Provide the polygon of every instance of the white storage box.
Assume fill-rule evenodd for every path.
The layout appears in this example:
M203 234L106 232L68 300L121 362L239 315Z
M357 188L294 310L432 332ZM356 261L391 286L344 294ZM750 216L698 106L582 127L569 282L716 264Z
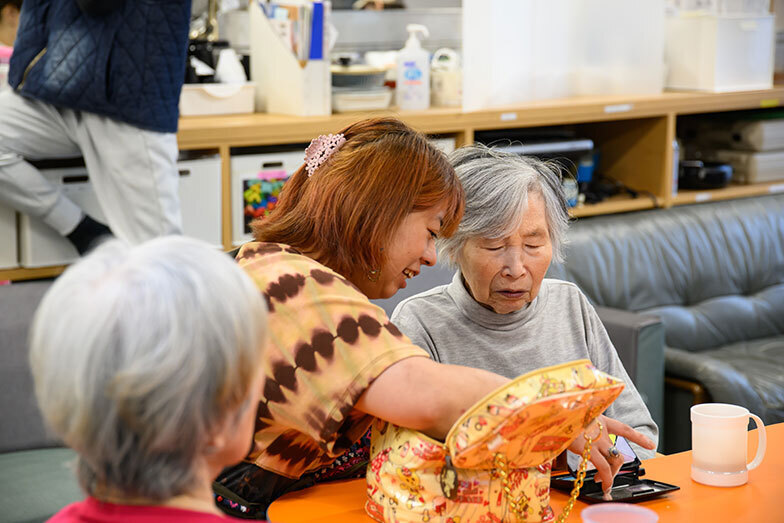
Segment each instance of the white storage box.
M0 206L0 269L15 268L19 266L17 246L17 213L12 209L4 206Z
M305 145L295 150L260 154L232 155L231 162L232 241L235 246L252 240L250 224L254 219L271 211L274 207L281 188L287 178L303 165Z
M254 110L255 82L247 82L243 84L187 84L183 85L179 103L180 116L186 116L232 114L252 113Z
M751 151L771 151L784 149L784 118L779 119L755 120L742 120L726 122L722 121L707 120L696 126L693 132L698 143L713 149L733 149Z
M180 177L179 188L184 234L204 240L218 248L222 247L221 234L221 200L220 191L221 169L220 156L214 156L178 162ZM20 246L20 265L30 268L71 263L78 258L78 253L68 241L38 219L20 214L19 240ZM66 168L44 169L40 172L54 183L61 186L65 195L96 220L107 223L91 184L85 167L70 167Z
M79 257L76 249L64 238L40 220L20 213L19 229L20 259L21 266L29 268L65 264L75 260ZM105 217L90 183L85 167L69 167L67 168L44 169L40 172L53 183L61 187L63 194L96 220L106 224Z
M183 224L183 234L206 241L217 248L222 248L221 162L219 154L195 159L179 161L177 165L179 173L179 192Z
M697 14L681 13L667 18L666 45L666 60L668 71L666 86L673 89L713 91L718 92L767 89L773 86L774 47L774 15L754 16L720 16L708 14Z
M539 99L568 97L574 95L655 94L662 92L664 80L664 0L493 0L463 0L463 109L469 111L512 105Z
M731 164L733 168L733 181L737 183L753 184L784 180L784 150L774 151L758 152L731 150L716 150L706 153L706 157L710 159Z

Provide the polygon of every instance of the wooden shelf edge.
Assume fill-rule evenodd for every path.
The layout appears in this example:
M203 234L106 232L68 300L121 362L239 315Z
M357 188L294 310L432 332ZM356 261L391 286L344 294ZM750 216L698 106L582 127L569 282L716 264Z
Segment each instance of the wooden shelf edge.
M779 181L747 185L732 185L726 188L709 190L679 190L677 195L673 198L672 203L673 206L724 200L772 194L780 193L784 192L784 179Z
M461 108L435 108L424 111L399 112L394 109L369 112L343 113L311 117L305 117L260 113L234 115L182 117L177 141L181 149L213 148L220 145L239 146L284 144L310 141L318 132L333 132L357 120L375 116L390 116L399 118L418 130L429 134L460 133L467 129L481 130L554 125L658 117L670 114L689 114L784 106L784 85L765 90L719 93L668 91L655 95L587 96L535 101L513 106L464 112Z
M0 269L0 281L19 281L37 279L50 278L60 275L68 266L47 266L49 267L28 268Z
M614 199L602 203L581 205L570 209L570 216L574 218L586 217L635 211L653 209L657 207L655 203L650 198L642 197L636 198Z

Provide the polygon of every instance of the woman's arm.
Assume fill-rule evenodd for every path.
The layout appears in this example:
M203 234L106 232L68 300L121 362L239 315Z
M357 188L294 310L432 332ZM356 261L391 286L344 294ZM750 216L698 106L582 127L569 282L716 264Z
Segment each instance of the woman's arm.
M360 397L355 406L358 410L400 426L418 430L442 442L456 420L480 399L499 387L509 382L507 378L484 370L454 365L441 364L424 357L410 357L393 364L375 379Z

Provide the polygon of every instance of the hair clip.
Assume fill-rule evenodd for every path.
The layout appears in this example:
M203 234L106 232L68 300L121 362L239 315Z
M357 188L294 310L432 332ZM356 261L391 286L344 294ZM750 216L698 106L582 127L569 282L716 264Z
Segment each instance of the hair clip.
M317 138L312 140L310 144L305 151L305 166L308 173L308 177L311 177L317 168L326 162L329 157L347 141L343 134L329 134L327 135L321 135Z

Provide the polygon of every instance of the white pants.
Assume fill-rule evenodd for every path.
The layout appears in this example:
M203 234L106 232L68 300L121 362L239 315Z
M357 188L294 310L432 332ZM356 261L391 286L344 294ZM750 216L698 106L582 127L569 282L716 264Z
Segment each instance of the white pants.
M114 235L129 242L138 243L156 236L182 233L178 189L178 172L176 166L178 149L175 134L148 131L92 113L59 108L40 101L25 98L12 91L5 91L0 94L0 201L20 212L39 218L63 235L70 234L82 218L83 211L67 198L34 167L25 160L77 157L82 156L102 210Z

